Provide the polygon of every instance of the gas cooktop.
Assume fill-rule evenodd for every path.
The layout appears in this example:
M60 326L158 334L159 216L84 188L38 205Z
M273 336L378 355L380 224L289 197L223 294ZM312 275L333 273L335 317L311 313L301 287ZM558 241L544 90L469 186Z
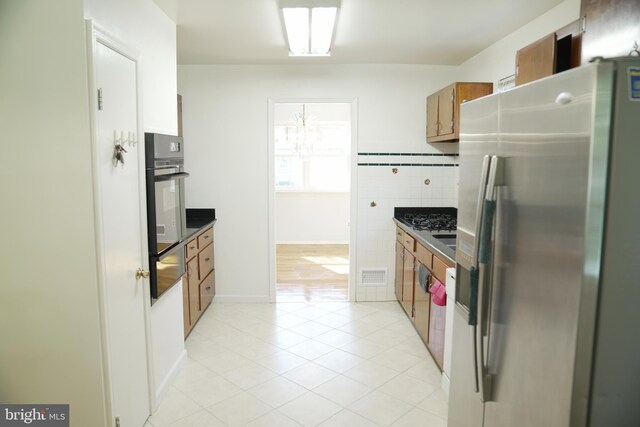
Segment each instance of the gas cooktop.
M413 227L419 230L425 230L435 232L444 232L451 233L456 231L457 225L456 217L448 214L406 214L401 218Z
M457 209L453 208L395 208L394 216L403 223L419 231L428 231L435 236L438 235L455 235L457 227Z

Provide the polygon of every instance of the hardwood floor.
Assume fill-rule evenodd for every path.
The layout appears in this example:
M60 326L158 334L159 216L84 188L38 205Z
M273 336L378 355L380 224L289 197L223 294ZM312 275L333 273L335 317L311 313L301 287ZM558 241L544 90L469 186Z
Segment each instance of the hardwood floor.
M276 249L276 302L307 302L330 301L348 301L348 295L349 253L347 244L327 245L307 245L277 244Z

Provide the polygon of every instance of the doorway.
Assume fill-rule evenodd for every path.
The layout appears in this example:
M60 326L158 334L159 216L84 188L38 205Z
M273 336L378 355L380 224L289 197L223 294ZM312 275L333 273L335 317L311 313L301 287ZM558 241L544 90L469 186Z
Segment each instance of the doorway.
M350 254L352 201L353 143L352 102L304 102L274 102L271 111L270 163L271 209L272 279L271 300L277 302L330 302L350 300L349 283L351 269Z

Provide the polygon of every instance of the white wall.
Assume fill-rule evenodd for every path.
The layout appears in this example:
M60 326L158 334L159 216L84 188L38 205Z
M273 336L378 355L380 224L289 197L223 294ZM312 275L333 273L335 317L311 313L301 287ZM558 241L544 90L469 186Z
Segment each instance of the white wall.
M215 207L219 219L216 228L216 272L217 298L250 301L267 301L269 293L268 213L268 100L283 101L308 100L358 100L358 133L357 150L361 153L439 153L457 149L443 144L429 146L424 141L426 96L457 78L457 67L410 65L339 65L325 66L183 65L178 67L178 88L183 97L183 105L186 167L192 175L186 182L187 205L197 207ZM428 203L432 194L440 204L442 193L434 187L430 190L421 183L435 171L424 173L410 181L411 189L396 190L401 176L407 177L412 174L392 175L388 167L358 166L358 179L352 190L356 196L361 189L381 190L379 210L358 209L357 268L377 268L382 261L391 265L389 289L392 289L394 246L387 243L393 239L393 200L401 194L403 203ZM435 181L448 181L442 186L450 186L456 178L443 175ZM452 158L434 157L423 163L447 162ZM367 236L373 230L382 240L369 241ZM416 173L422 167L403 167ZM384 162L398 159L383 155ZM364 300L367 291L358 293ZM379 294L389 295L387 288Z
M497 90L499 80L515 73L515 57L518 50L578 19L580 15L580 0L566 0L554 8L502 39L463 63L460 67L460 77L466 81L488 81L494 83L494 92Z
M142 99L143 120L145 132L177 134L177 123L176 24L151 0L84 0L85 10L85 18L92 20L114 36L124 41L129 45L138 50L142 57Z
M0 303L0 403L70 403L74 426L106 426L106 420L98 302L97 268L94 225L86 57L82 0L58 2L21 0L0 2L0 127L2 134L3 165L0 174L3 185L0 190L2 227Z
M151 330L153 377L155 388L155 410L162 397L181 368L187 364L187 354L184 343L183 302L183 285L182 280L164 293L161 298L156 301L152 308L151 317Z
M105 29L140 51L144 62L144 129L171 132L176 130L176 76L175 25L149 0L123 1L73 0L62 2L22 0L0 2L0 127L3 133L2 146L6 161L0 171L4 185L1 191L2 207L2 278L0 284L0 335L4 343L0 346L0 401L4 403L70 403L74 425L106 426L106 411L100 331L91 164L87 69L84 17L93 17Z
M580 0L567 0L556 7L457 67L409 65L321 65L312 66L182 65L178 67L178 90L184 97L184 118L187 166L193 177L187 180L187 202L189 206L215 207L219 213L217 236L217 273L219 297L248 300L266 300L268 293L268 256L267 107L269 98L279 100L358 99L358 130L357 152L362 153L457 153L457 144L426 145L424 141L425 115L425 99L427 95L454 81L493 81L497 87L498 80L513 73L517 50L578 18ZM388 268L387 287L357 287L357 300L376 300L393 299L393 206L457 206L457 168L436 166L398 166L399 174L391 174L392 166L358 166L355 193L357 197L357 268ZM359 155L358 163L456 164L457 157L408 157ZM432 185L423 185L426 178L431 179ZM247 258L253 268L246 269Z
M275 205L275 227L276 243L319 244L326 243L349 243L349 232L350 192L296 192L276 192Z
M91 19L106 31L138 51L141 56L142 84L142 99L143 127L146 132L177 134L177 103L176 24L150 0L84 0L86 19ZM174 293L163 297L164 301L151 307L150 312L150 325L152 341L151 358L156 401L160 398L168 381L175 373L184 354L184 344L183 333L176 334L175 329L167 329L166 325L173 319L177 319L178 330L182 331L182 296L176 297Z

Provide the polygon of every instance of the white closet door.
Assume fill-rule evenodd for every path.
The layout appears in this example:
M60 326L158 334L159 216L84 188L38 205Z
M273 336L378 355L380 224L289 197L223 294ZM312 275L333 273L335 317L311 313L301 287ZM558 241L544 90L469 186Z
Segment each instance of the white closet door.
M136 270L145 265L142 232L141 202L146 195L141 194L139 158L143 153L144 135L138 135L138 112L136 62L98 41L94 55L95 85L101 95L96 119L97 141L97 173L100 216L105 316L107 333L108 365L112 416L120 418L120 427L142 427L149 414L148 360L146 346L145 307L145 287L142 279L136 280ZM114 165L113 159L115 139L125 137L122 145L126 151L122 153L124 162ZM135 136L139 143L126 142Z

